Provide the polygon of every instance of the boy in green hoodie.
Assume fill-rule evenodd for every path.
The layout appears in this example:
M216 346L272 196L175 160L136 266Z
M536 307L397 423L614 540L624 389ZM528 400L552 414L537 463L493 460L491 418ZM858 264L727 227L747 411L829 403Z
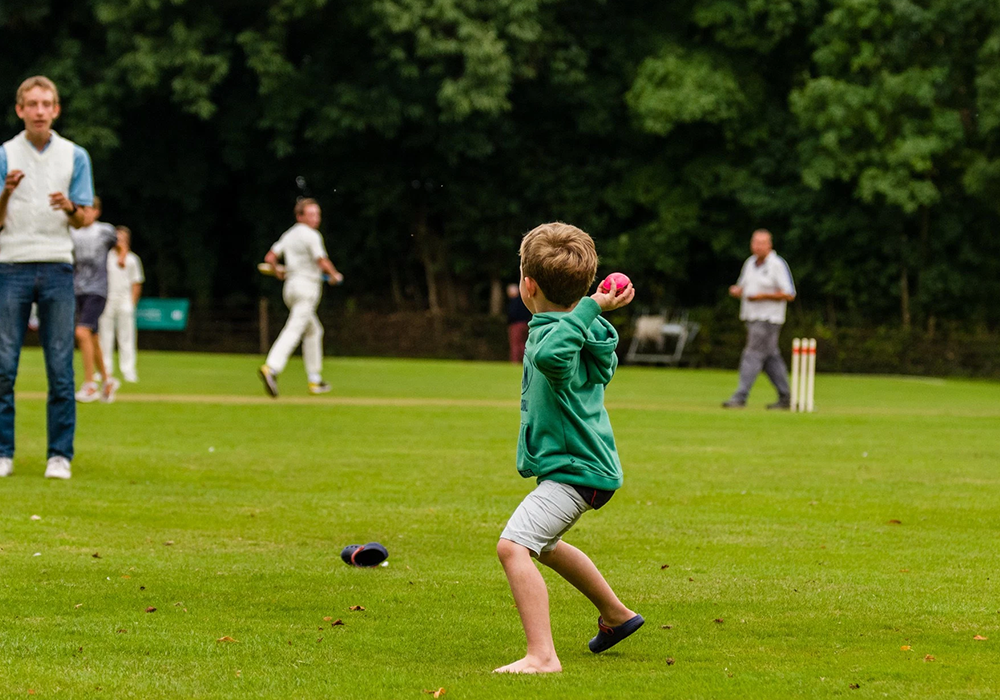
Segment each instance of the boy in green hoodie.
M511 516L497 546L527 638L526 657L494 671L508 673L545 673L562 671L552 640L547 589L532 557L551 568L579 590L599 609L598 634L589 643L590 650L598 654L622 640L643 625L643 618L622 604L588 556L560 539L586 511L602 507L622 484L622 472L608 415L603 404L605 387L617 367L617 332L599 313L626 306L635 297L632 285L585 297L596 275L598 259L592 237L576 227L557 222L542 225L529 232L522 240L520 294L532 314L524 358L520 434L517 449L517 468L522 477L537 477L537 485Z

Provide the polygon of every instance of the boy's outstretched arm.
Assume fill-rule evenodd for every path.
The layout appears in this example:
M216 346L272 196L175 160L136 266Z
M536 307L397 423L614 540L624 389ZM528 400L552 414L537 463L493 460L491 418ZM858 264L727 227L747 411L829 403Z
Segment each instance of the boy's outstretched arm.
M625 292L616 297L614 285L608 293L598 292L580 301L574 309L566 314L559 322L556 328L547 334L536 346L534 357L535 366L552 382L561 383L569 380L575 372L586 336L587 331L599 313L623 307L633 300L635 292L630 282Z

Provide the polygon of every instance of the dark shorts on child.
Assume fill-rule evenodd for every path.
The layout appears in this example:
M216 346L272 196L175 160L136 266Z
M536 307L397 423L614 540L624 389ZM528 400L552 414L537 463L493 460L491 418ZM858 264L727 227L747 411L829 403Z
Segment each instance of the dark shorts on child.
M615 491L596 489L577 485L573 485L574 490L584 499L584 501L594 509L599 509L608 503L614 495Z
M102 296L89 294L76 295L76 325L89 328L92 332L96 332L98 328L98 322L104 310L106 303L106 298Z

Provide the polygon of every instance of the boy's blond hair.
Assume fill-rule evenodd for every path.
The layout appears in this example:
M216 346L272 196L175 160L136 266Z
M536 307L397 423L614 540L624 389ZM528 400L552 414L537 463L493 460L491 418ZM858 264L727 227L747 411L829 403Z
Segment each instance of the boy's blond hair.
M567 307L574 304L587 294L596 275L598 259L593 239L585 232L574 226L560 222L541 224L526 234L521 243L520 252L523 277L531 277L538 285L547 299L554 304Z
M23 81L19 87L16 94L16 105L23 105L25 93L34 88L38 87L52 92L54 104L59 104L59 94L55 84L49 78L39 75L30 77Z

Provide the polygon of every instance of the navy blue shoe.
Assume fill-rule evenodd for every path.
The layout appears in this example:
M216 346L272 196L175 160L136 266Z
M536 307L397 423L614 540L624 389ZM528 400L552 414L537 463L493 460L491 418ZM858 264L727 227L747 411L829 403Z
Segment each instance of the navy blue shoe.
M374 567L379 565L388 558L388 552L384 546L376 542L372 542L364 545L350 545L344 548L341 554L341 558L346 564L361 567Z
M599 632L589 643L589 649L594 653L600 653L607 650L633 633L637 630L644 624L644 620L642 616L637 614L632 618L624 623L616 627L610 627L603 622L603 618L599 617L598 623L599 627Z

